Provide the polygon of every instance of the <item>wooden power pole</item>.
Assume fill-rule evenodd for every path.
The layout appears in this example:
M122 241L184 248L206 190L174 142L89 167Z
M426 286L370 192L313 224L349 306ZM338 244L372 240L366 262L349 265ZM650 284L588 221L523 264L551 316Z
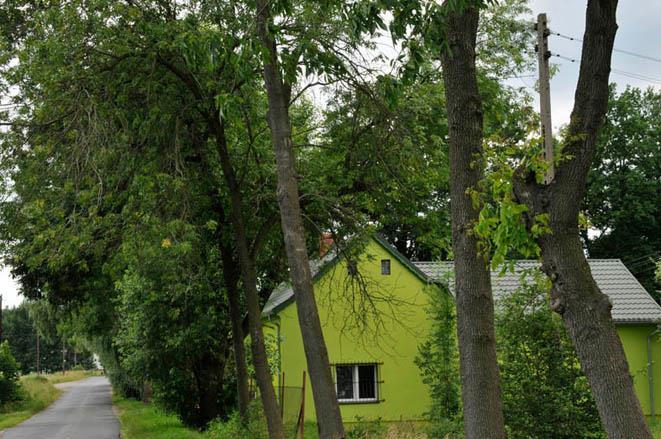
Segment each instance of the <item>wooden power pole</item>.
M40 338L39 333L35 328L36 336L36 371L38 376L41 372L40 363Z
M63 376L65 374L66 364L66 355L65 340L63 336L62 341L62 372Z
M550 90L549 65L549 59L551 54L548 48L548 37L550 32L547 26L547 18L545 13L538 14L536 27L537 35L537 45L536 49L538 58L539 82L540 104L540 110L542 133L544 145L544 154L548 167L547 173L545 179L545 183L548 184L554 179L554 161L552 132Z
M0 293L0 344L3 340L3 318L2 320L3 315L2 300L3 297Z

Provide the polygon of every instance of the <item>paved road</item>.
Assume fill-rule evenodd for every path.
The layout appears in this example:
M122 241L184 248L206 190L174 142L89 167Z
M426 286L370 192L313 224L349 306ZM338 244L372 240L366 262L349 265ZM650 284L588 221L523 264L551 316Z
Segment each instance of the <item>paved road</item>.
M113 412L112 407L109 381L104 377L94 377L64 385L65 393L54 403L50 407L17 426L0 434L0 438L5 439L117 439L119 435L119 423Z

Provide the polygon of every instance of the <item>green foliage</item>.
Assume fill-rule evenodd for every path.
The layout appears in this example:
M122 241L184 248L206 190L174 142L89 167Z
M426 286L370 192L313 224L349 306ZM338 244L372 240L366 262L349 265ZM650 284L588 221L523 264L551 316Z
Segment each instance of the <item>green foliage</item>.
M449 248L448 185L449 172L445 139L447 135L447 123L444 116L445 110L441 99L442 89L438 77L432 76L427 83L417 83L406 86L401 90L397 110L389 111L386 105L387 79L378 80L368 88L342 93L326 110L322 148L310 151L305 159L317 163L301 183L303 191L313 196L312 207L319 212L316 219L318 223L325 224L341 233L350 234L357 228L375 227L407 257L419 259L430 259L446 256Z
M34 415L36 413L46 408L60 396L61 391L55 388L50 379L42 375L28 375L20 377L20 390L19 388L20 399L6 404L0 408L0 430L14 426Z
M211 423L207 433L210 438L215 439L232 439L241 437L258 439L262 438L267 439L268 433L263 411L261 404L257 401L253 401L249 407L246 422L242 421L237 411L235 412L225 421L218 419Z
M612 85L606 118L598 138L594 160L589 174L584 209L591 228L597 232L588 235L587 230L583 232L590 258L620 258L651 294L661 288L661 283L654 279L655 263L661 256L661 194L658 177L661 166L661 155L659 147L659 139L661 135L661 92L650 88L646 90L628 88L618 94Z
M200 439L207 436L199 432L185 427L177 417L166 413L153 404L144 404L143 402L132 399L125 399L115 395L113 398L113 404L117 408L121 431L121 437L127 439L141 439L147 437L155 439Z
M7 341L3 341L0 345L0 407L9 402L17 400L20 397L18 379L19 371L19 365L13 356L10 350L9 344Z
M587 380L582 371L572 344L560 318L548 308L547 298L548 282L540 272L522 272L523 287L499 303L496 321L500 374L506 427L510 438L550 437L557 438L605 438Z
M587 380L582 372L573 347L560 318L549 309L547 302L548 282L539 271L522 272L522 288L497 303L496 330L502 394L506 427L510 438L575 438L604 438L603 431ZM436 299L432 303L432 332L430 338L422 343L416 360L424 380L429 385L432 402L428 416L430 421L429 432L432 437L463 437L460 415L459 381L453 301Z
M371 420L365 420L357 416L356 423L351 425L346 434L346 439L365 439L377 437L381 437L386 430L386 427L382 424L381 419Z
M48 373L62 370L62 355L63 337L65 342L65 367L69 369L78 365L85 369L91 369L93 365L92 353L83 346L76 346L68 339L62 336L58 331L54 320L48 322L34 310L40 308L44 308L45 303L32 303L24 302L16 308L3 310L4 335L12 347L12 351L20 366L21 374L36 372L36 353L37 337L39 333L40 355L40 363L41 371Z
M415 359L415 363L419 367L423 381L429 388L432 404L426 415L430 422L429 433L432 437L446 437L446 435L456 435L461 434L460 389L458 349L456 338L456 322L454 301L448 292L436 287L429 287L430 306L427 311L432 322L432 328L428 339L424 340L418 348L419 352Z

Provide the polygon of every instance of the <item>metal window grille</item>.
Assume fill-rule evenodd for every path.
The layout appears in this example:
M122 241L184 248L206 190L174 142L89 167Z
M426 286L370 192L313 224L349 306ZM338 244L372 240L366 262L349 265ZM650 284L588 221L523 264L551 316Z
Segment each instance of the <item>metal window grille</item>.
M366 402L378 402L378 382L377 364L339 364L335 366L336 390L339 402L347 403Z

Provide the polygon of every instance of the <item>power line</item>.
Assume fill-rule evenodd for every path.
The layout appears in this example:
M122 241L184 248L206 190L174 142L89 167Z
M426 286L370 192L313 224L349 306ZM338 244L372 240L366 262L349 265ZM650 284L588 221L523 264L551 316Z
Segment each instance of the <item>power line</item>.
M633 262L639 260L658 257L657 256L661 253L661 251L657 250L652 252L645 255L634 257L630 259L626 258L623 258L623 262L627 263L628 262Z
M658 58L647 55L634 52L617 48L613 48L613 51L636 57L647 60L661 63L661 58ZM560 33L551 31L551 35L555 35L568 40L578 42L582 44L583 40L573 37L561 34Z
M661 86L661 79L656 78L638 73L625 71L619 69L611 68L611 71L616 74L635 79L656 84ZM551 53L551 57L552 56L568 61L572 63L578 63L578 60L573 58L567 57L557 53Z

